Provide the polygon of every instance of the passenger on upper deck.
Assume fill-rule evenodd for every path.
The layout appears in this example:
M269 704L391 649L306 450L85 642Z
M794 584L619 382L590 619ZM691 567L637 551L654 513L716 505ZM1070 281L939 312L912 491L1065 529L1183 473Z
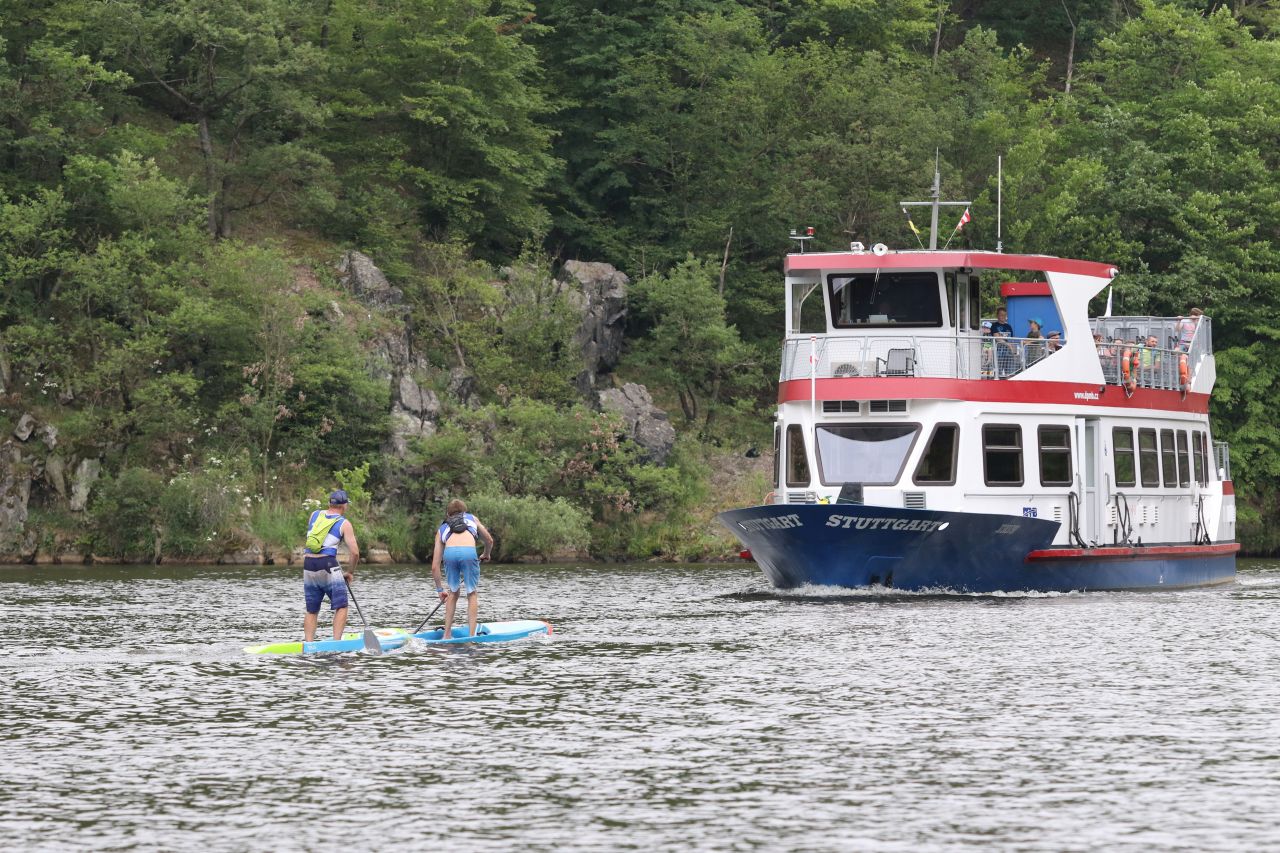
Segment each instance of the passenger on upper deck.
M1187 318L1180 317L1178 321L1178 346L1184 353L1189 350L1203 312L1199 307L1192 307Z
M1025 345L1026 364L1029 365L1038 361L1046 355L1046 347L1042 340L1042 321L1039 317L1028 320L1028 330L1025 337L1028 341Z
M1051 330L1046 333L1046 345L1049 353L1059 350L1063 344L1061 337L1061 332L1058 330Z
M1013 328L1008 322L1008 313L1006 307L997 308L996 321L992 323L991 332L997 343L997 361L999 369L998 373L1001 377L1010 375L1017 370L1017 356L1012 343L1007 340L1013 336Z

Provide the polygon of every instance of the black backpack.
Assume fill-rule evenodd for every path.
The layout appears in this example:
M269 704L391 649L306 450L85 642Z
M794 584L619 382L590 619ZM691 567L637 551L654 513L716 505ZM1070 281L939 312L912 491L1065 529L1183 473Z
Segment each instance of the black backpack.
M463 513L458 513L446 517L445 522L452 533L460 533L470 531Z

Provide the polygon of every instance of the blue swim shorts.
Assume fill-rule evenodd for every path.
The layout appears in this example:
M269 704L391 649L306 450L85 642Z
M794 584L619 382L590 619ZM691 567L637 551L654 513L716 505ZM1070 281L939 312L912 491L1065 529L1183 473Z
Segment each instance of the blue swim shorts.
M335 556L328 555L305 556L303 567L303 579L306 613L317 614L325 597L329 598L331 612L348 607L347 589L343 576L341 566Z
M477 590L480 574L480 561L474 546L449 546L444 549L443 558L447 587L452 592L457 592L465 580L465 595L471 595Z

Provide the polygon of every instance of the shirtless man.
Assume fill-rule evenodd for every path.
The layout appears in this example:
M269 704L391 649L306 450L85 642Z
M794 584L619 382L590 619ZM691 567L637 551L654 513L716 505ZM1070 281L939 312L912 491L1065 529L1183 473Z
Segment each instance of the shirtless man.
M468 513L464 501L454 499L446 507L446 521L439 526L435 539L432 562L432 573L440 599L446 603L443 639L448 639L451 635L457 601L464 584L468 603L469 636L476 636L478 612L478 587L481 560L490 560L493 548L493 538L487 529L473 514ZM478 557L476 553L477 536L484 542L484 552ZM443 565L448 588L446 593L441 570Z

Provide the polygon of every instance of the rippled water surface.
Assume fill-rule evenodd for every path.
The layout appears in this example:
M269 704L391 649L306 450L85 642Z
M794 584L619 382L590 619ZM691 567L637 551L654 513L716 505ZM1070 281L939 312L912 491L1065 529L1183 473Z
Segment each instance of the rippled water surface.
M408 647L385 656L267 657L243 654L243 645L300 638L301 585L297 570L270 568L4 569L0 583L8 624L0 643L0 838L8 849L492 849L632 849L902 850L995 847L1025 850L1142 849L1260 849L1280 847L1280 564L1243 561L1236 586L1166 593L1029 596L948 596L815 590L777 595L751 566L485 567L481 619L541 618L555 624L553 638L471 648ZM423 567L372 567L358 577L358 599L373 623L413 627L430 610Z

